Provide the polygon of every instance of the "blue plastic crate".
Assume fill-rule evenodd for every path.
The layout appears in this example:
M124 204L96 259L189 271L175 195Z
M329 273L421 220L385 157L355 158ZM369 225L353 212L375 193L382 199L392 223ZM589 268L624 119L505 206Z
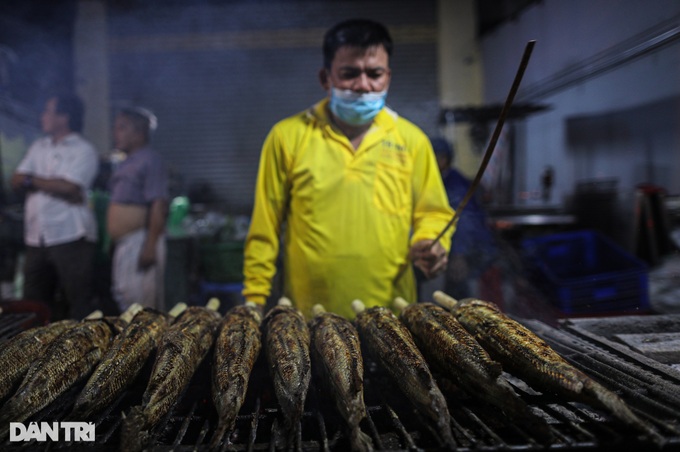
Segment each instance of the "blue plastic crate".
M584 230L526 239L522 242L523 255L535 281L543 288L552 303L565 313L617 312L615 311L649 310L648 270L647 265L602 235L594 231Z

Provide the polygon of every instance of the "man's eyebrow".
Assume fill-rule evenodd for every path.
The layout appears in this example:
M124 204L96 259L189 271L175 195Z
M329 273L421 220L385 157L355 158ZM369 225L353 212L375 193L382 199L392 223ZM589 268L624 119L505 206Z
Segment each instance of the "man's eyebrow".
M378 66L372 66L361 68L356 66L346 65L345 66L341 66L337 69L344 71L348 71L365 72L374 71L385 70L388 68L385 66L380 65Z

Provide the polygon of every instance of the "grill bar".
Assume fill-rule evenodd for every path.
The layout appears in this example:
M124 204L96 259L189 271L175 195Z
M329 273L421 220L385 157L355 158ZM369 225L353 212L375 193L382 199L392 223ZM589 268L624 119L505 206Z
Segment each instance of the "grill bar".
M383 450L384 448L377 429L372 417L372 412L376 409L373 407L367 407L367 417L365 422L369 427L368 431L373 441L375 447L379 450Z
M37 325L38 319L36 314L31 312L26 313L6 313L0 315L0 343L27 329Z
M680 371L668 365L662 364L657 361L639 353L634 352L628 347L611 339L616 334L629 332L644 333L655 333L669 331L675 331L680 332L680 315L665 315L661 316L631 316L626 319L615 318L597 319L567 319L561 322L561 328L601 348L609 351L618 356L622 356L653 374L661 375L676 384L680 384Z

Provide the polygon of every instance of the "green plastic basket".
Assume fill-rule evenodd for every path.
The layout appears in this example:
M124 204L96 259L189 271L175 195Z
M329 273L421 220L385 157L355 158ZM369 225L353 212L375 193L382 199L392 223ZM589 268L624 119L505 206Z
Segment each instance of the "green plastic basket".
M243 278L243 265L244 241L220 241L218 242L203 242L200 246L200 259L204 278L206 281L219 282L242 282Z

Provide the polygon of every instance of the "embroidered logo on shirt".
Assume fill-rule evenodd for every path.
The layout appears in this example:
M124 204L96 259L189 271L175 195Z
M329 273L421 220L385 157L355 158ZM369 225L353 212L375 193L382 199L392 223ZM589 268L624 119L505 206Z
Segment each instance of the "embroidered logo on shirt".
M389 163L395 164L401 166L405 165L408 161L409 157L405 147L401 144L391 141L385 140L382 143L381 158L384 162Z

